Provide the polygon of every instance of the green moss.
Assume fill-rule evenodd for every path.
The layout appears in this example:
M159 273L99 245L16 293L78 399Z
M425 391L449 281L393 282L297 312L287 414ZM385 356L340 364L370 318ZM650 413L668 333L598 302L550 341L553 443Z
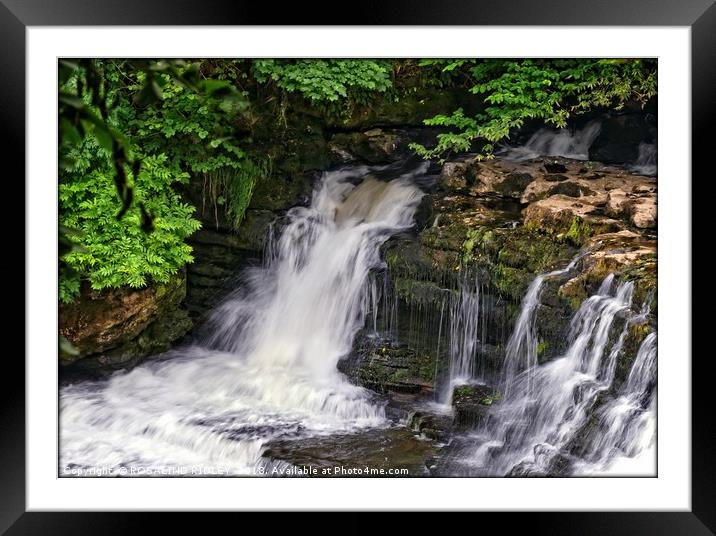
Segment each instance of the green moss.
M472 393L472 389L470 386L466 385L462 385L457 387L456 387L453 392L454 397L455 396L467 396L471 394Z
M390 391L418 391L424 386L429 386L434 381L435 361L431 355L415 351L406 347L396 348L388 346L383 346L378 348L374 348L360 365L348 373L362 385L381 392Z
M493 272L493 282L498 291L503 295L519 302L524 295L529 284L534 277L534 274L518 269L506 266L498 265Z
M558 296L569 305L569 306L574 312L579 308L581 304L588 296L586 281L584 275L571 279L571 280L559 287Z
M576 246L581 246L586 240L594 234L594 231L588 222L579 216L575 216L572 221L568 230L564 235L563 239Z
M502 398L501 397L500 393L496 392L495 392L494 393L488 396L483 398L480 400L480 404L485 405L491 405Z
M536 349L538 359L542 357L544 354L548 346L547 342L543 340L538 343Z

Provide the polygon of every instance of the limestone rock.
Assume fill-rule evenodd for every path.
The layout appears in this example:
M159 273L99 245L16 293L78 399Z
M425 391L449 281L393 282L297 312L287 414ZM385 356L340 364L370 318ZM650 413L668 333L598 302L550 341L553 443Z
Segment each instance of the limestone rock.
M474 164L468 161L455 161L445 163L442 169L438 180L441 187L448 190L460 190L465 188L470 185L474 184L475 176Z
M614 217L621 217L628 213L630 201L625 191L619 188L614 189L609 191L607 195L606 213Z
M486 162L478 162L474 160L463 160L444 164L439 179L439 183L443 188L451 190L459 190L469 188L471 195L482 196L492 196L512 198L518 199L534 179L533 174L524 169L510 165L504 166L500 163Z
M631 203L630 208L630 220L637 228L648 229L656 228L657 224L657 208L656 199L652 196L650 197L646 197L634 199Z

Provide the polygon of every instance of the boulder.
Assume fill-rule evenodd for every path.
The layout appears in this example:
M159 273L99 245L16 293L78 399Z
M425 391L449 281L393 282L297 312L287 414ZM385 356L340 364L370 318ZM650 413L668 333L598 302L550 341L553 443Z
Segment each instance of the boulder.
M486 419L489 408L500 399L500 395L492 388L486 385L462 385L454 388L452 398L452 403L454 410L454 421L456 425L463 427L475 427L482 423Z
M570 197L578 198L584 196L590 196L596 193L589 188L576 182L567 181L569 182L561 182L554 186L549 190L548 195L552 195L561 194Z
M444 164L438 180L439 186L447 190L451 190L455 191L463 189L475 183L475 172L476 164L469 161L452 161Z
M608 215L615 217L622 217L626 214L628 214L630 200L626 192L618 187L609 191L607 195L607 202L605 210Z
M534 180L534 176L529 172L519 167L503 166L499 163L489 162L478 162L474 159L446 163L443 167L439 179L440 186L445 189L459 191L467 188L473 196L492 196L519 199L527 187Z
M187 312L181 305L186 293L186 279L183 272L166 284L154 283L139 289L124 287L117 289L92 290L88 285L84 285L80 296L74 303L60 305L60 334L78 349L77 355L60 354L60 365L67 365L77 362L82 362L91 368L100 369L105 365L112 369L121 368L131 360L168 350L171 343L185 334L193 326Z
M641 197L633 200L630 204L630 220L636 227L644 229L654 229L657 225L657 206L656 199L653 195L649 197Z

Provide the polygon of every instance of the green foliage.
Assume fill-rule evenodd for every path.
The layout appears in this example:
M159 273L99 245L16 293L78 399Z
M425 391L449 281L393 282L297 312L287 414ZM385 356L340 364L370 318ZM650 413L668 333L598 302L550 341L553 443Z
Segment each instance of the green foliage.
M582 218L576 215L571 222L570 227L562 238L576 246L580 246L593 234L593 230L589 224Z
M449 127L452 131L438 135L437 145L431 149L415 143L412 148L425 158L440 157L449 152L462 152L470 150L475 139L484 142L479 158L491 157L495 143L508 138L513 130L523 126L527 120L540 120L555 127L565 127L570 116L601 107L621 108L630 100L643 103L656 94L656 62L652 60L597 59L542 59L510 60L493 59L476 62L464 60L432 60L445 62L443 70L466 70L473 82L470 92L481 97L485 106L483 111L474 116L467 116L461 108L450 115L439 115L424 121L428 125Z
M236 123L247 106L246 96L228 81L200 76L200 62L127 60L84 60L80 63L67 62L61 70L60 86L60 242L74 247L61 249L59 292L61 302L70 302L79 294L81 279L88 279L94 289L125 286L140 287L151 281L166 282L185 264L192 261L191 247L183 241L201 225L191 216L195 209L182 201L175 187L188 182L190 174L222 173L229 169L238 182L229 186L232 216L239 223L251 196L254 179L249 176L260 171L236 143ZM117 193L123 206L117 210Z
M253 61L253 72L257 81L264 83L271 80L280 88L288 92L296 92L313 102L335 102L342 98L357 98L361 93L384 92L391 87L392 60L318 59L282 60L263 59Z
M184 240L200 226L179 194L190 175L204 181L204 202L213 207L218 225L218 210L223 210L235 228L240 225L259 178L271 177L273 158L280 167L283 155L264 150L279 145L276 126L283 126L282 133L296 127L286 120L292 106L320 108L323 115L345 115L357 105L368 105L377 99L397 100L419 88L460 88L484 105L476 114L468 101L463 109L425 120L428 125L444 127L435 147L412 146L421 155L428 158L480 148L479 158L490 157L495 144L509 137L513 131L532 119L561 128L572 115L603 107L620 108L630 101L643 103L656 94L656 64L655 60L544 59L510 60L431 59L427 60L347 59L235 60L61 60L59 64L60 258L60 300L71 301L77 294L84 278L96 289L125 285L142 286L151 280L163 282L191 259L191 249ZM466 262L481 251L484 236L467 234L461 255ZM591 232L578 221L565 235L566 241L582 242Z
M192 91L167 74L155 75L154 80L161 88L161 103L140 108L130 105L131 92L140 91L145 83L145 73L138 73L136 84L131 84L120 94L117 104L117 123L125 126L134 141L148 154L165 154L173 161L194 173L204 173L225 168L240 169L246 156L245 151L238 147L233 126L248 105L244 93L236 93L232 99L214 99ZM230 82L212 79L210 87L213 95Z
M194 208L182 202L172 185L188 181L189 175L170 163L166 155L147 156L142 159L141 171L136 177L129 172L128 177L136 200L154 215L152 233L142 229L143 211L130 209L122 219L116 218L116 196L111 155L91 138L87 138L75 153L75 166L65 171L59 190L60 224L79 231L69 236L69 240L82 246L65 254L62 260L72 273L60 273L60 301L71 302L79 294L80 277L87 277L94 289L125 286L142 287L151 279L158 282L166 282L186 263L192 261L191 249L183 240L200 227L200 223L191 217Z
M204 173L204 203L208 202L213 203L216 221L218 226L218 215L219 207L222 207L235 230L239 228L249 204L257 181L262 177L267 177L271 175L270 163L268 159L255 158L243 160L241 167L234 169L226 167Z

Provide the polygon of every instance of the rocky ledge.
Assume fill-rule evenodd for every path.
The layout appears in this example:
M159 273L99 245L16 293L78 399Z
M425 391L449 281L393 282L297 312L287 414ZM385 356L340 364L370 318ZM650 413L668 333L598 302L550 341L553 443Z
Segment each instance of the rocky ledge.
M391 316L382 320L396 340L405 342L415 363L410 371L393 367L405 361L405 355L385 360L395 352L390 348L364 361L349 374L357 381L380 391L399 391L394 374L409 376L414 391L427 392L447 374L449 343L447 317L452 297L466 280L480 286L487 337L479 342L488 369L496 368L528 287L537 275L564 267L581 254L573 271L545 282L535 320L539 339L538 358L543 362L559 354L565 347L569 318L610 272L620 280L634 281L634 309L648 302L651 310L644 325L632 327L627 345L636 348L647 331L656 326L656 269L657 179L635 174L623 168L591 162L554 158L515 162L500 159L481 161L470 155L445 163L433 188L424 199L421 221L415 233L392 238L383 247L391 293L380 308ZM627 370L630 363L619 363L617 372ZM442 336L426 337L426 333L438 333L442 321ZM433 359L418 360L418 356L430 355Z
M83 287L80 297L74 303L60 306L60 335L65 337L77 350L75 354L60 353L60 364L72 371L101 375L132 366L146 356L166 351L174 341L181 338L192 326L188 312L182 305L186 291L186 278L182 271L178 277L165 284L153 284L140 289L123 288L98 291L92 289L87 285Z

